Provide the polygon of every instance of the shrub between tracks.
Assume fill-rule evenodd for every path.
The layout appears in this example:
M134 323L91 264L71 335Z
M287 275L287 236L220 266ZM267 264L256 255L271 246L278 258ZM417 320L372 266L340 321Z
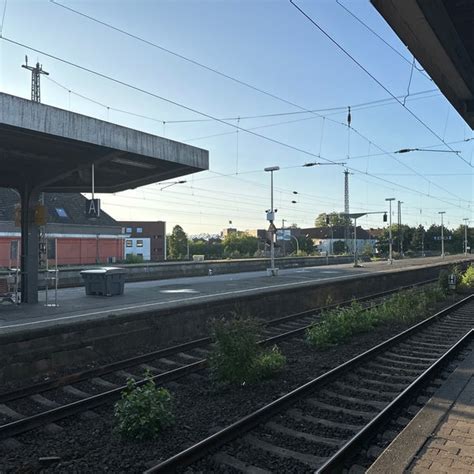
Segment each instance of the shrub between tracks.
M456 278L456 286L454 290L459 293L471 293L474 289L474 267L471 263L467 268L465 272L463 273L459 266L453 266L448 270L441 270L439 277L438 284L443 288L446 293L452 291L449 286L449 276L453 274Z
M365 310L359 303L353 302L350 306L343 308L337 308L323 313L321 322L313 324L307 331L306 336L307 342L318 349L322 349L348 341L353 335L370 331L374 327L394 322L409 324L424 319L430 312L435 303L445 299L446 295L441 287L437 286L422 290L406 290L391 297L381 304Z
M470 290L474 289L474 266L470 265L466 270L464 274L462 275L460 284L461 288L466 290Z
M157 388L149 373L146 373L145 382L142 386L137 386L132 378L127 381L127 387L122 393L122 398L115 404L114 413L116 421L115 431L125 438L140 440L155 438L160 434L163 429L173 424L172 401L170 393L165 388Z
M258 343L259 336L261 332L261 325L255 320L247 316L234 315L234 319L228 320L220 319L212 321L213 337L215 341L209 362L213 378L219 382L235 384L241 384L250 383L273 376L285 366L286 358L275 345L272 349L263 350Z

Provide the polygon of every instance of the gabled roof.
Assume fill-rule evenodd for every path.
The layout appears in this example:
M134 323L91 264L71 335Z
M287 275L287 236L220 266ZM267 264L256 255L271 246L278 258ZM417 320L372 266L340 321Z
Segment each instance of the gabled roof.
M79 193L45 193L45 204L48 216L47 223L101 226L120 226L115 220L101 209L100 217L96 219L88 219L85 214L85 204L86 198ZM6 188L0 188L0 221L15 221L15 206L20 202L18 194L12 189Z

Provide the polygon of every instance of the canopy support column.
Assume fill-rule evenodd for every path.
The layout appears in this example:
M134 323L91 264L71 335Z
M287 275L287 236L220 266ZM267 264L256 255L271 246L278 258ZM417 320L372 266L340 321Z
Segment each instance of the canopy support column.
M39 250L38 227L35 222L35 206L38 204L39 192L33 190L29 185L25 185L22 189L19 190L21 201L21 302L34 304L38 303L38 288Z

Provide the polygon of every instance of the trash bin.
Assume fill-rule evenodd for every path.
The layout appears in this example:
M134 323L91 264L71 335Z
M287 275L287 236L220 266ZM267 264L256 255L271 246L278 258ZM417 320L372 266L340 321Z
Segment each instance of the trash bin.
M80 272L85 284L86 295L110 296L117 295L122 295L124 291L125 276L126 272L124 269L115 267L102 267L97 269L84 270Z

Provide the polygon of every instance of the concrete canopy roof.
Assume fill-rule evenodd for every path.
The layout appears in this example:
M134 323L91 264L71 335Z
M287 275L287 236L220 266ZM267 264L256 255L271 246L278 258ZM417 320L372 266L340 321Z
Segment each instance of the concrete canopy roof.
M474 130L474 2L470 0L370 0L374 6L404 43L469 126Z
M26 185L47 192L91 192L91 164L95 163L95 192L116 192L208 169L209 162L208 151L188 145L54 107L34 102L0 92L0 186L20 189Z

